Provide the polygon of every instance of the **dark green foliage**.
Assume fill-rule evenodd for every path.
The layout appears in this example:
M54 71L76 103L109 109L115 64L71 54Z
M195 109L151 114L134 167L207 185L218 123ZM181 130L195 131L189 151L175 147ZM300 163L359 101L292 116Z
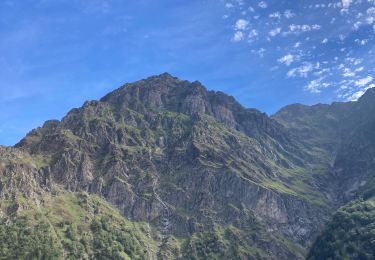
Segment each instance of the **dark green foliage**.
M126 256L130 257L130 259L147 259L147 252L143 250L139 243L134 235L129 232L124 226L121 226L120 229L116 228L108 217L104 217L100 218L94 219L90 227L93 233L93 243L94 257L98 259L122 259Z
M331 222L324 231L317 239L313 245L307 258L311 260L332 259L375 259L375 201L360 201L362 200L353 202L342 208L335 214Z
M18 218L12 222L6 223L5 219L0 220L0 259L58 259L62 257L63 252L58 242L53 236L51 232L51 228L45 223L33 226L29 226L25 218Z
M79 239L77 228L75 224L74 223L70 223L67 227L65 232L66 238L65 240L62 240L62 243L66 252L68 258L75 259L79 258L85 255L89 255L87 253L88 249L87 244L90 242L83 239Z
M195 239L193 238L188 241L186 247L185 257L192 259L203 259L208 257L213 258L219 257L223 256L226 250L225 246L216 233L201 233L196 235Z
M210 232L203 232L194 234L191 238L186 241L183 246L183 253L184 259L249 259L267 259L264 255L265 253L257 247L254 242L249 240L249 234L246 234L239 230L233 227L228 227L226 228L220 229ZM250 246L253 242L254 247Z

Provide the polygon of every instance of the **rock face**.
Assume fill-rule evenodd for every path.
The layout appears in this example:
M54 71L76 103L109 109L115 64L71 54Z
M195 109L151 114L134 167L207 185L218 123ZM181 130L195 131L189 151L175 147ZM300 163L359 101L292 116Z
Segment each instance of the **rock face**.
M374 98L370 92L356 103L339 103L309 107L301 105L288 106L272 117L253 109L245 109L235 99L220 92L208 91L198 82L182 81L166 73L123 86L97 101L88 101L80 108L73 109L60 121L48 121L41 127L33 130L13 148L0 148L0 198L5 201L22 195L36 205L41 204L40 195L67 192L97 194L116 207L124 216L133 221L146 221L152 226L151 236L158 243L156 257L163 258L210 258L301 259L336 207L357 196L360 191L371 195L370 172L373 167L373 139L367 139L375 125L366 115L373 117ZM3 215L9 215L15 205L11 204L3 208Z
M52 178L48 167L43 168L39 168L37 164L43 164L44 162L37 157L33 158L30 154L21 151L11 147L0 147L0 196L3 201L11 201L16 199L17 195L20 195L38 204L37 198L40 194L51 191ZM15 204L1 209L7 214L13 213L21 209L19 204ZM6 206L6 203L2 204Z

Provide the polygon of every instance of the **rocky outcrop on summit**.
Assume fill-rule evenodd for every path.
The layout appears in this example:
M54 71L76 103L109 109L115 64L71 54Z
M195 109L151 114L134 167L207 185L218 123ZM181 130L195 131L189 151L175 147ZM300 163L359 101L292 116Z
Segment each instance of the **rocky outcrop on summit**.
M207 91L198 80L194 82L182 81L166 73L159 76L154 76L147 79L139 81L135 83L127 84L102 98L100 101L112 104L119 110L126 109L131 109L140 113L148 113L150 109L162 109L192 116L199 113L211 116L224 125L244 133L250 137L263 136L268 135L282 141L287 141L288 137L284 130L276 121L272 120L265 114L255 109L246 109L242 106L232 97L221 92Z

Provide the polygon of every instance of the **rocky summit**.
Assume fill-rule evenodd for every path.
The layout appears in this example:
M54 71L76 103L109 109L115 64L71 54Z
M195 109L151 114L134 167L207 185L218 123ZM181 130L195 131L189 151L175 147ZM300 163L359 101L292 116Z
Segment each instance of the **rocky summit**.
M122 86L97 101L86 101L81 108L74 108L61 120L51 120L30 132L15 147L0 147L0 259L306 259L374 259L375 222L374 218L375 174L375 89L370 89L356 102L310 105L295 104L286 106L271 117L255 109L245 108L232 97L221 92L209 91L198 81L188 82L165 73Z

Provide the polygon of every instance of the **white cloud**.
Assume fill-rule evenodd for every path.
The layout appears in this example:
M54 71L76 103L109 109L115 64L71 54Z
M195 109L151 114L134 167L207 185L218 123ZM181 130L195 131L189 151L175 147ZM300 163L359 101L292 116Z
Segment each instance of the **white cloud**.
M329 68L325 68L321 69L316 69L318 70L314 72L314 75L317 76L323 76L321 75L326 74L330 72L332 70Z
M312 93L320 93L322 88L326 88L330 86L330 84L325 82L322 82L323 78L318 78L320 79L313 80L309 82L309 84L305 86L305 89L311 92Z
M348 101L357 101L368 89L373 88L375 87L375 84L370 84L369 86L352 94L352 95L347 98Z
M355 66L356 66L362 63L363 61L363 59L357 58L349 57L345 59L345 61L354 65Z
M367 17L366 20L367 24L373 24L375 20L375 18L373 17Z
M237 42L241 41L241 39L242 41L244 37L243 32L239 31L236 31L233 36L232 39L232 41Z
M257 50L254 49L250 51L253 53L257 53L255 54L259 55L259 57L263 57L265 52L266 52L266 49L262 48L261 48Z
M361 39L355 39L355 42L358 44L363 46L367 44L369 40L368 39L364 39L360 40Z
M344 68L343 72L343 76L346 77L354 77L356 76L355 72L352 71L348 68Z
M283 35L294 34L298 34L303 32L307 32L315 30L320 30L321 28L321 26L317 24L310 25L306 24L290 24L289 27L289 31L283 33Z
M292 10L286 10L284 13L284 17L288 19L289 19L295 16L295 14L290 11Z
M363 87L367 85L368 84L373 81L373 77L371 76L367 76L367 77L359 79L356 82L355 80L355 84L354 82L355 86L359 87Z
M267 8L268 6L266 2L264 1L260 1L262 2L259 2L258 6L263 9Z
M365 90L362 90L358 91L351 95L347 100L350 101L357 101L365 92Z
M248 27L249 23L247 20L242 19L238 19L236 22L235 27L236 30L244 30Z
M258 39L258 31L254 29L252 29L249 33L248 35L248 39L250 43Z
M360 67L354 70L357 72L360 72L364 70L364 67Z
M313 71L314 67L313 64L309 63L310 62L305 62L302 66L295 68L292 69L288 71L287 76L290 77L294 77L298 76L303 77L307 77L309 73Z
M232 8L235 6L231 3L226 3L225 6L227 8Z
M236 0L237 4L241 6L244 5L244 0Z
M305 88L309 91L314 93L318 93L321 91L319 90L320 84L318 80L312 80Z
M367 10L366 12L368 13L366 14L373 15L375 14L375 7L372 7L368 9Z
M273 37L279 34L280 34L281 30L281 29L279 26L278 28L272 29L269 33L270 36Z
M352 0L342 0L341 3L342 1L342 6L344 9L348 9L350 6L352 2Z
M375 82L373 63L375 55L375 51L372 47L375 38L375 0L348 0L322 1L318 4L309 2L301 3L298 8L294 6L287 7L280 5L275 5L267 0L246 1L242 0L229 0L221 2L233 3L233 10L225 9L231 20L235 14L236 19L232 21L233 34L232 41L237 42L243 41L249 43L249 49L256 59L264 56L267 60L272 59L271 70L277 69L285 72L285 77L294 78L299 78L305 90L317 93L328 87L335 88L337 96L340 100L345 100L349 97L356 98L360 95L362 90ZM241 5L237 2L241 1L245 4ZM366 56L366 66L363 60Z
M311 27L312 30L317 30L321 29L321 26L317 24L313 24Z
M359 21L358 21L353 24L353 28L354 30L358 30L360 27L362 23Z
M288 66L290 66L294 61L295 57L291 54L288 54L278 59L278 63L279 62Z
M280 19L281 17L281 16L280 12L274 12L276 13L272 13L268 16L271 18L275 18Z

